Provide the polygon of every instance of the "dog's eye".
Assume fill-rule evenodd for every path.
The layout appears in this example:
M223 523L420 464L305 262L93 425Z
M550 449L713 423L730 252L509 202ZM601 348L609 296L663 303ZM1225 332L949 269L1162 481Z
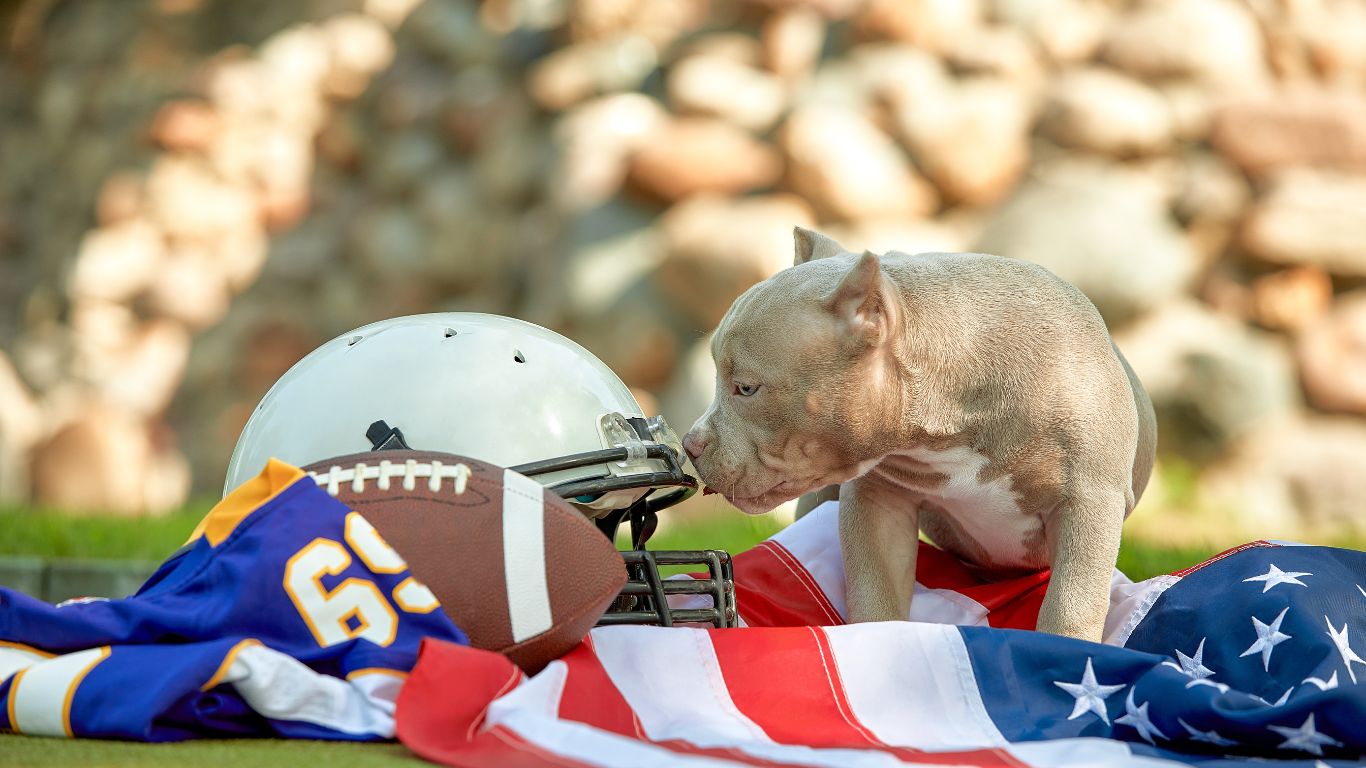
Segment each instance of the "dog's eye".
M733 392L737 395L744 397L748 397L754 395L759 389L761 385L757 384L750 385L746 384L735 383Z

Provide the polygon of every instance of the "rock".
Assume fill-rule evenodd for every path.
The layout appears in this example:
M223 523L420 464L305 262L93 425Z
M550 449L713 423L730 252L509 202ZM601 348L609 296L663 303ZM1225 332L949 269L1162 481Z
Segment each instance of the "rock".
M1008 27L997 26L976 28L954 41L947 53L947 61L956 73L968 75L984 75L1002 78L1023 86L1033 87L1043 77L1044 71L1035 45L1022 31Z
M545 295L553 298L537 302L560 301L566 303L570 316L593 316L606 314L611 306L622 301L623 295L658 266L666 254L659 229L653 225L657 216L655 210L616 199L571 218L565 238L568 254L557 270L546 269Z
M922 221L874 221L864 220L820 227L820 231L854 252L869 250L881 254L891 251L897 251L910 254L930 252L957 252L967 250L968 240L958 232L942 223L930 220Z
M1291 357L1284 344L1268 334L1259 332L1221 315L1217 315L1191 300L1177 300L1114 334L1114 338L1151 397L1159 420L1159 443L1163 450L1203 462L1219 457L1234 442L1267 420L1291 413L1299 401Z
M1311 404L1320 409L1366 415L1366 290L1358 290L1339 298L1332 310L1307 326L1300 335L1297 348L1300 370L1306 393Z
M764 132L774 124L786 105L786 93L783 83L774 75L717 57L692 56L672 65L666 82L669 101L677 111L718 117L743 128L757 132Z
M1196 151L1181 158L1179 177L1171 206L1179 221L1186 223L1205 221L1227 223L1235 221L1242 216L1251 198L1251 189L1245 177L1217 155Z
M93 376L96 388L110 405L120 406L132 412L149 416L163 413L175 395L185 372L190 346L190 336L184 327L171 320L157 319L143 322L138 326L125 345L110 356L99 373Z
M364 133L353 113L336 116L325 124L316 139L315 145L319 165L329 165L338 169L353 172L359 167L365 141Z
M259 216L256 201L244 188L224 183L206 165L187 158L167 155L161 158L153 165L147 184L149 208L154 221L161 230L173 237L208 240L238 230L259 227Z
M176 250L161 264L147 296L148 306L156 314L168 317L194 330L202 330L218 322L228 311L230 294L227 282L212 261L212 255L204 249L187 246Z
M1300 330L1324 315L1331 307L1333 300L1332 281L1328 274L1317 268L1309 266L1299 266L1281 270L1258 277L1251 284L1251 315L1256 322L1269 329L1294 332Z
M1140 82L1101 68L1086 68L1065 72L1055 79L1046 100L1041 121L1043 132L1062 145L1122 158L1135 155L1156 153L1165 150L1173 141L1173 123L1167 104L1160 93Z
M537 103L549 111L561 110L595 95L636 88L657 67L657 49L644 38L628 35L617 39L580 43L559 49L539 60L528 75L528 86Z
M130 220L142 212L145 201L145 180L141 174L130 171L121 171L110 175L101 185L96 204L96 222L101 227L107 227Z
M656 134L644 140L631 157L627 178L635 187L666 201L675 201L701 193L734 194L771 186L781 176L782 164L778 153L740 129L718 120L703 118L680 118L664 124Z
M377 77L372 87L373 95L367 99L374 114L373 119L380 128L395 131L419 128L441 118L447 109L456 109L462 114L475 115L487 122L491 106L496 100L497 81L487 67L472 67L452 77L442 76L426 67L419 67L401 59L392 68ZM467 144L456 140L457 147L465 149Z
M369 179L379 193L386 196L400 196L412 193L425 176L441 165L445 158L445 152L440 142L429 130L407 130L387 138L378 150Z
M1202 475L1198 489L1199 505L1206 510L1232 510L1216 522L1227 535L1242 541L1253 539L1279 539L1332 542L1358 540L1366 533L1360 502L1366 495L1366 473L1359 471L1366 456L1366 425L1353 418L1317 418L1269 420L1237 446L1234 452Z
M989 0L990 16L996 22L1027 33L1047 59L1057 65L1075 64L1091 59L1100 46L1111 19L1108 10L1103 5L1074 0Z
M1244 4L1229 0L1144 0L1110 24L1100 55L1108 62L1141 79L1191 78L1216 86L1242 86L1264 82L1269 75L1262 35L1256 20Z
M36 505L77 511L128 515L165 512L183 503L188 492L188 470L183 460L171 449L159 449L153 442L152 430L141 418L125 410L110 405L92 402L33 451L31 473L32 498Z
M780 130L779 144L788 159L787 178L792 189L813 203L823 218L841 219L919 217L932 213L938 206L937 196L932 187L912 169L905 156L870 120L856 112L837 108L804 107L791 115Z
M904 43L936 53L945 53L953 47L956 41L969 33L982 22L983 10L980 0L868 0L854 19L855 26L865 35Z
M998 201L1009 193L1026 168L1029 157L1029 136L1032 118L1026 98L1006 80L975 78L963 81L936 101L898 109L897 120L906 144L919 169L934 183L947 201L976 205L987 205Z
M263 231L251 228L234 231L223 235L212 245L216 266L234 293L239 293L255 282L267 258L267 240Z
M325 73L322 85L324 92L331 97L350 100L361 95L375 73L390 65L394 58L395 50L393 38L382 22L368 15L356 13L344 13L327 20L321 25L330 58L330 65Z
M352 243L362 264L371 275L413 273L425 265L427 240L422 223L416 214L405 206L392 204L365 211L355 221L352 230Z
M328 38L320 27L310 24L302 24L286 28L272 35L258 48L256 58L262 66L267 80L276 93L285 90L300 94L309 93L315 94L321 92L321 84L331 64L331 55ZM282 104L286 110L296 105Z
M872 44L851 48L842 62L823 68L811 90L823 97L825 101L846 105L855 109L863 109L867 101L880 102L895 111L930 106L942 97L952 84L943 63L925 51L900 45ZM822 90L819 80L821 74L835 75L827 87ZM823 91L834 91L826 95Z
M792 264L792 227L815 224L809 208L799 199L784 195L735 199L707 196L694 197L674 206L659 219L667 256L653 275L656 288L693 323L691 329L707 331L715 327L737 296L751 286Z
M795 9L816 11L826 18L832 20L839 20L847 18L863 6L865 0L746 0L752 4L762 6L776 11L791 10Z
M712 31L686 43L673 59L677 61L694 57L720 59L736 65L752 68L760 68L763 64L763 49L761 43L751 34L739 31Z
M405 43L412 44L415 49L428 53L439 59L457 65L488 60L495 57L498 38L488 33L479 20L479 7L468 3L444 1L419 1L410 3L410 8L403 10L407 20L400 29L400 47ZM388 3L397 0L383 0ZM390 24L391 28L399 24Z
M220 129L219 118L212 106L201 101L181 100L167 103L157 113L150 128L150 138L164 149L176 151L202 152L215 140Z
M1207 140L1212 127L1215 105L1204 87L1190 81L1166 81L1151 84L1160 92L1166 101L1172 124L1173 133L1180 142L1201 143Z
M1366 86L1366 6L1353 0L1328 0L1322 3L1306 4L1296 10L1308 10L1312 8L1319 11L1301 23L1301 34L1307 44L1311 59L1318 73L1324 80L1358 92Z
M29 469L29 453L32 447L44 434L43 412L38 402L3 350L0 350L0 504L12 505L25 501L28 495Z
M501 128L490 135L474 158L474 171L485 197L493 204L518 207L526 200L534 198L538 186L553 162L553 156L541 130L526 121L508 119Z
M1366 96L1315 89L1297 88L1273 94L1233 101L1215 111L1211 129L1211 141L1216 150L1250 174L1267 174L1286 167L1311 165L1342 170L1366 171Z
M1169 217L1163 200L1138 181L1107 170L1087 170L1032 179L991 216L975 250L1032 261L1043 265L1087 294L1113 328L1181 294L1193 276L1197 264L1191 247Z
M74 297L85 297L119 301L130 299L150 285L163 258L165 246L159 231L144 219L133 219L113 226L90 231L82 241L68 287L68 292Z
M288 369L325 341L298 320L290 317L265 315L249 324L238 338L237 348L232 358L236 368L232 377L238 391L249 394L256 403Z
M569 211L591 209L615 195L625 180L631 155L650 137L658 134L668 117L661 105L653 99L641 94L630 93L607 96L587 102L568 111L554 128L554 141L560 161L552 174L550 186L557 206Z
M668 423L681 435L687 432L710 405L714 396L716 371L710 348L711 334L696 340L681 356L673 377L665 389L660 392L660 412Z
M705 23L709 9L707 0L580 0L571 5L569 24L571 39L576 40L595 40L628 33L638 35L657 46L665 46L683 34Z
M813 10L805 8L791 8L771 15L763 24L761 31L764 64L770 71L787 80L796 80L804 77L812 71L819 59L826 37L826 25L820 14Z
M1327 171L1289 170L1276 177L1270 190L1255 206L1242 227L1240 242L1248 253L1260 259L1277 264L1309 264L1318 266L1332 274L1359 277L1366 275L1366 176Z
M664 386L672 376L679 349L678 335L660 309L660 300L648 286L641 285L638 290L631 290L604 312L586 317L575 324L573 337L605 363L630 387L652 389Z

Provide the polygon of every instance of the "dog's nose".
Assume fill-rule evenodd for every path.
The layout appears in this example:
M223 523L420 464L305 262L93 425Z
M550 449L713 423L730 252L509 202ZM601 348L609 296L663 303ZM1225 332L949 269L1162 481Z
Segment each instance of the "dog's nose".
M684 449L693 460L698 459L705 449L707 443L700 435L697 430L690 430L685 436L683 442Z

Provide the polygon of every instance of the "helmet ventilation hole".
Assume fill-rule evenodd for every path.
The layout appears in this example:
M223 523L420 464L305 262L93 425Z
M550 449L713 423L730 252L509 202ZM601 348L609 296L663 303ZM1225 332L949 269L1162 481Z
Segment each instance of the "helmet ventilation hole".
M450 338L458 335L458 332L452 328L448 327L444 329L444 338Z
M523 354L518 350L514 350L514 354L513 358L516 363L525 363L526 360Z
M355 335L350 337L347 341L347 346L353 346L362 340L363 336L359 335Z

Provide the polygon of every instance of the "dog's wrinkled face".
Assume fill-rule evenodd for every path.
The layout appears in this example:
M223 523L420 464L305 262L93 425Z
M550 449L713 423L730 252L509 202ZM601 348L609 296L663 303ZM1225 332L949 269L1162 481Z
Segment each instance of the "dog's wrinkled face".
M751 288L735 302L714 333L711 350L718 374L713 403L683 440L704 483L744 511L755 515L824 485L843 482L866 472L878 457L864 456L878 426L868 405L881 400L887 386L877 346L885 341L887 319L881 273L875 256L846 254L833 241L799 229L797 265Z

